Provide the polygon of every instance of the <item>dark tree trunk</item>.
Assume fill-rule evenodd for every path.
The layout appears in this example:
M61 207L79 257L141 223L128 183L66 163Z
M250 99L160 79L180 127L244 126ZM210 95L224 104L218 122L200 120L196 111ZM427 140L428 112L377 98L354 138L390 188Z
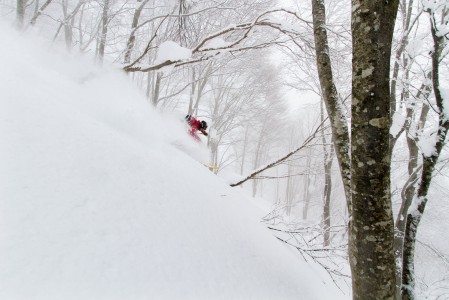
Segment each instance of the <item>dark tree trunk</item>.
M390 154L389 150L390 104L389 78L392 36L398 7L398 1L370 1L352 0L353 69L352 80L351 166L352 218L350 225L350 261L352 273L353 299L395 299L395 265L393 247L394 236L390 189Z

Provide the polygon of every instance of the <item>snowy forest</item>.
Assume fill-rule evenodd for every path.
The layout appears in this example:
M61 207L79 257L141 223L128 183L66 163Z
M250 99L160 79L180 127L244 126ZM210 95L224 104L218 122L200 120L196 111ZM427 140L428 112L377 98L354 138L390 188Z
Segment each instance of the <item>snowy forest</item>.
M13 27L17 36L38 36L49 49L60 49L89 61L93 66L122 73L146 100L145 104L163 116L158 125L159 134L163 135L170 122L183 124L185 116L189 114L208 123L207 136L201 136L198 152L204 152L200 161L204 170L225 182L233 190L244 193L266 212L260 219L275 241L322 270L345 299L449 299L449 154L445 139L449 128L449 0L392 0L388 1L334 0L0 0L0 21ZM123 114L134 95L123 95ZM13 47L8 43L2 43L1 48ZM304 294L296 299L308 299ZM211 295L204 299L216 299Z

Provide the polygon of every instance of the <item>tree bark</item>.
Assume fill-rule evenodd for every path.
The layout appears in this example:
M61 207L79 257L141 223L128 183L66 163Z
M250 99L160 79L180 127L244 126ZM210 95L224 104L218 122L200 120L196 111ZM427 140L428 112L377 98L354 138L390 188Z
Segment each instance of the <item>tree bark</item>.
M350 143L347 119L343 112L343 108L338 96L333 77L331 61L329 55L329 50L326 27L325 20L325 8L323 0L312 0L313 29L314 31L315 47L319 79L323 98L325 102L326 109L332 126L332 140L334 144L342 178L346 197L349 214L351 215L351 200L350 189L351 183L349 147Z
M393 248L394 228L391 205L390 182L390 156L389 151L390 103L389 78L392 36L398 7L398 1L370 1L352 0L352 33L353 37L352 90L351 156L351 172L352 220L350 224L350 262L352 273L352 281L353 299L395 299L395 265Z

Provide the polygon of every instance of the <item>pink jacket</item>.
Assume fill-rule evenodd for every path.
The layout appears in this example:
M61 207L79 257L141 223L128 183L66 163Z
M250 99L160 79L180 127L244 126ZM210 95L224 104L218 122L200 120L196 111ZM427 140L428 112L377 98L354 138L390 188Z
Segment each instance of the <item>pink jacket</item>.
M198 141L200 141L201 140L199 136L197 135L197 131L200 130L201 125L201 121L198 120L193 117L191 117L191 118L188 122L191 127L190 131L189 129L189 134L193 137Z

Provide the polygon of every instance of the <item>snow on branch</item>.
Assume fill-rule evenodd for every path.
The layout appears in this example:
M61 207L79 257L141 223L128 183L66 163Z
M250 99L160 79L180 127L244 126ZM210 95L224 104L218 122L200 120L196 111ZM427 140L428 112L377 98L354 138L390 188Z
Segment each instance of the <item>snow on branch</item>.
M292 41L301 36L301 31L290 24L282 22L272 17L272 14L281 12L293 16L300 21L310 25L310 21L305 20L299 17L296 13L283 9L274 9L276 10L267 11L258 16L253 22L248 22L229 26L207 36L200 41L196 46L191 49L191 55L180 57L176 54L180 52L169 50L174 56L164 56L165 60L158 59L154 64L145 66L138 64L148 52L157 34L157 30L156 31L142 54L132 63L122 68L127 72L146 72L161 69L168 66L176 67L208 60L220 54L228 52L235 52L266 47L281 43L285 43L285 41L281 42L274 40L253 45L239 47L243 41L247 40L254 28L259 27L266 27L274 29L289 37ZM224 36L235 32L240 33L239 37L232 41L225 41ZM170 16L166 15L162 20L157 29L160 29L161 24ZM171 46L178 49L182 47L172 42ZM158 56L160 55L162 49L159 49Z

